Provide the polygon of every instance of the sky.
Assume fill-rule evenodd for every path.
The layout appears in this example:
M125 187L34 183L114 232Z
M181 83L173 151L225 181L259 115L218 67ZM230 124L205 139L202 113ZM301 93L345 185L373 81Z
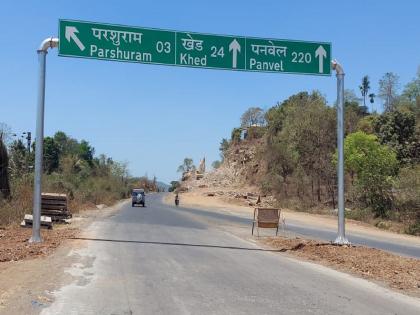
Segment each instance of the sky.
M206 1L79 1L16 1L2 0L0 6L0 121L9 125L14 132L35 131L38 69L37 48L44 38L58 35L58 19L69 19L194 32L327 42L332 42L332 58L336 58L343 66L346 74L345 87L359 93L358 89L362 76L369 75L373 92L377 93L378 81L386 71L399 74L401 87L415 76L420 60L420 1L274 1L224 1L220 0ZM118 161L127 162L132 176L149 175L167 183L180 177L177 168L185 157L191 157L197 165L204 156L208 164L219 158L219 144L222 138L229 138L232 128L239 125L240 116L248 107L257 106L266 109L300 91L319 90L332 105L336 97L336 81L334 76L326 77L302 75L242 72L152 65L59 57L56 49L48 52L45 113L45 135L49 136L60 130L77 139L85 139L95 147L97 154L103 153ZM381 110L381 101L376 101L375 110Z

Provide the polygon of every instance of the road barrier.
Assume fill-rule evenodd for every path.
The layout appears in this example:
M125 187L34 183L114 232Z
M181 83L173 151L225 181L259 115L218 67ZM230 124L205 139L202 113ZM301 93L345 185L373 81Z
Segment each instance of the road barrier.
M252 235L253 235L255 225L257 228L257 234L259 238L259 228L276 228L276 235L277 237L280 222L280 218L281 210L276 208L255 208L254 211L254 215L252 227Z

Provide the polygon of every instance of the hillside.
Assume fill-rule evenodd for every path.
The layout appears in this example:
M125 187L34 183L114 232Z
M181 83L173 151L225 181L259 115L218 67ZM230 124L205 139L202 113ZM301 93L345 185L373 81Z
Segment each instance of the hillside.
M203 175L183 177L181 190L199 192L208 196L220 196L240 204L255 205L272 205L293 210L324 214L335 214L337 206L336 141L336 117L335 108L327 104L325 98L317 92L300 92L264 112L261 108L250 108L242 115L240 127L233 128L230 139L223 139L220 145L221 160L214 164L216 169ZM420 129L414 103L401 98L401 102L393 109L380 114L368 112L366 107L360 105L357 100L350 99L345 102L346 112L344 153L345 157L345 179L346 217L403 233L420 235L419 183ZM186 169L194 171L194 165L186 165ZM191 164L193 159L185 159Z
M260 158L264 144L264 139L253 139L243 141L230 145L224 154L224 158L219 168L213 170L204 174L203 178L198 180L193 177L181 182L182 190L198 193L204 196L218 196L229 201L237 204L254 206L260 197L259 205L264 206L274 206L276 201L272 194L262 191L260 184L264 175L264 171L266 167L265 163Z

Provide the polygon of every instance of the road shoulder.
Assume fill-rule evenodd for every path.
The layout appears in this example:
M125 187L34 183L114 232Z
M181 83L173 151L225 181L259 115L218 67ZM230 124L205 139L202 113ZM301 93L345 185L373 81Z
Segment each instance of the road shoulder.
M87 265L93 263L85 258L72 255L72 250L82 248L87 245L82 241L71 239L83 230L88 230L90 225L96 220L114 215L126 201L118 203L114 206L102 209L82 211L74 217L72 224L65 226L58 227L56 229L71 230L75 233L67 233L67 237L62 239L56 247L50 248L45 252L38 255L21 257L21 260L13 260L0 263L0 281L2 289L0 293L0 314L39 314L42 310L53 302L54 298L52 292L67 284L77 280L77 275L73 275L65 271L75 264L80 264ZM25 242L24 246L30 248L30 245Z

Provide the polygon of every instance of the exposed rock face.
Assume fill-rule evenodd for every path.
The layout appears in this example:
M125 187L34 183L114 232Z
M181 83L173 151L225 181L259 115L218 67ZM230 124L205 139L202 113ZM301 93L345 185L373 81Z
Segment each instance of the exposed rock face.
M239 201L245 205L254 206L268 207L273 205L275 201L273 197L261 193L259 182L264 170L259 157L259 150L264 140L261 139L255 140L250 141L246 140L232 145L225 154L224 160L219 168L207 173L201 173L205 168L205 159L202 160L196 175L202 176L190 176L182 185L191 189L202 190L204 195L210 197L217 196Z
M225 154L224 160L221 166L217 169L209 173L205 174L204 178L201 180L202 184L206 184L210 187L221 187L244 186L257 184L260 177L263 171L263 165L261 165L258 151L261 146L263 140L257 141L244 141L231 146Z
M205 172L206 167L205 166L205 157L201 160L200 161L200 162L198 170L199 173L204 174Z

